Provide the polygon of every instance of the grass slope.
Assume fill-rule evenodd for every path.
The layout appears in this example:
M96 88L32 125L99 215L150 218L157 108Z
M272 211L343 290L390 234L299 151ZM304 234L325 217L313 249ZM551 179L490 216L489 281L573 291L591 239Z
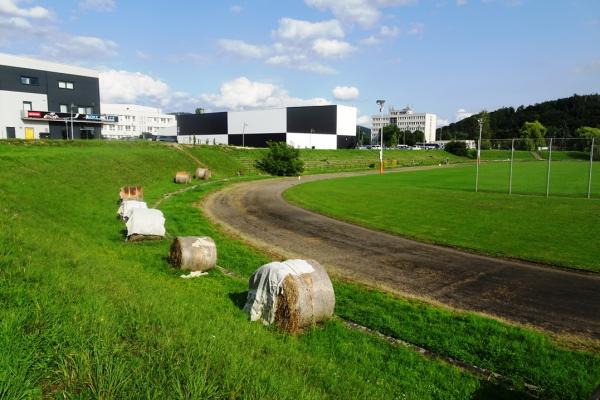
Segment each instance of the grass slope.
M174 170L194 168L191 158L173 148L151 144L77 143L73 144L21 146L0 145L0 337L0 398L20 399L31 398L307 398L469 398L520 397L519 391L506 392L444 363L428 360L408 349L394 347L368 335L348 329L338 319L294 337L248 321L240 308L245 299L246 283L214 271L208 277L185 281L165 262L169 241L133 244L123 243L122 224L115 217L117 188L123 184L143 183L149 205L164 193L180 188L171 182ZM563 349L541 335L475 316L445 312L420 303L400 300L354 285L336 282L338 314L395 336L434 347L484 365L511 378L519 389L524 381L539 385L548 398L578 398L587 396L598 381L600 359L593 354ZM192 204L209 192L226 184L217 180L165 200L161 205L170 235L210 235L217 240L220 264L246 278L268 258L217 232ZM202 159L222 178L235 171L235 160L205 155ZM470 340L462 340L455 332L469 332ZM428 326L439 319L434 332ZM514 366L531 365L530 369Z
M430 242L445 244L493 254L600 272L600 252L595 240L600 234L600 202L596 199L507 195L490 191L507 191L508 182L507 165L503 163L484 163L481 168L480 187L483 193L473 192L474 166L375 176L365 176L307 183L295 187L284 193L287 199L318 212L373 228ZM551 186L551 193L569 194L583 189L585 162L560 162L553 166L554 181ZM524 162L515 164L513 192L545 193L545 162ZM600 188L600 175L595 182L595 188Z

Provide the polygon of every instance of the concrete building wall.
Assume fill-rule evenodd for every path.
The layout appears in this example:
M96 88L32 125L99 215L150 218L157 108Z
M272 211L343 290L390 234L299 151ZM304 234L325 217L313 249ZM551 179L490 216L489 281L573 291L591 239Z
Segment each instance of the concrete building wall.
M25 121L21 119L23 107L23 102L32 102L32 110L47 111L47 98L46 94L17 92L0 90L0 139L7 139L7 128L14 128L15 138L20 139L25 139L25 128L34 128L34 138L39 139L41 132L49 132L49 127L48 122L38 121Z
M172 131L176 131L177 120L175 116L163 113L160 108L144 106L132 104L116 104L104 103L101 105L103 113L113 114L118 116L118 124L104 125L102 131L102 136L108 138L127 138L138 137L145 133L151 133L155 135L161 135L161 132Z
M337 135L333 135L326 133L297 133L289 132L286 139L287 143L292 146L298 148L312 148L313 146L317 149L337 149Z
M285 107L274 109L250 111L228 112L227 117L228 132L230 135L243 134L268 134L285 132L287 124L287 116Z

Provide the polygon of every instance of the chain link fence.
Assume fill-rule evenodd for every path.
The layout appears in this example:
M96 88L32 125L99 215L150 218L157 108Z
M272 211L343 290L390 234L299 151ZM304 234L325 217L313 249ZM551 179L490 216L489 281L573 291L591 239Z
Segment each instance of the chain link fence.
M600 196L600 139L562 138L551 138L547 139L504 139L482 140L480 158L476 164L475 179L475 191L503 192L510 194L526 194L531 195L583 197L591 198Z

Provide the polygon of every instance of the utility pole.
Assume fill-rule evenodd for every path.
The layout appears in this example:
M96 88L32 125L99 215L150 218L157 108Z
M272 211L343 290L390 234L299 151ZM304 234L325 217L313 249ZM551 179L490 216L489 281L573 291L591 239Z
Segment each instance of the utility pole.
M383 109L385 101L381 99L376 101L376 103L379 107L380 111L381 126L380 141L380 175L383 174L383 130L384 126L383 121Z
M73 107L76 106L72 103L70 104L70 108L71 126L71 139L74 140L74 136L73 119Z
M479 171L480 165L481 145L482 136L483 118L479 118L478 120L479 126L479 137L477 151L476 175L476 180L475 191L478 192Z
M242 146L245 147L245 130L248 124L245 122L244 121L243 128L242 137L243 141Z

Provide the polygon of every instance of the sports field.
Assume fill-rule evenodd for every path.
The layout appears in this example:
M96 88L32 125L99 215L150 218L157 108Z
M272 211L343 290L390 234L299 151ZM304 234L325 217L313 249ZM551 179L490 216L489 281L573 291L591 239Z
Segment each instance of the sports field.
M480 193L474 193L475 165L383 175L374 175L314 182L296 186L285 193L287 199L302 206L321 213L370 227L428 242L443 244L498 255L600 272L600 250L597 239L600 235L600 163L594 163L599 172L594 176L593 189L597 191L591 200L586 198L588 164L584 162L570 161L552 163L551 194L557 195L545 198L546 164L543 160L514 163L513 196L508 196L508 163L482 163L480 173Z
M393 398L421 399L438 398L521 398L528 383L544 398L585 398L599 382L600 364L596 342L558 341L542 333L516 327L473 314L453 312L411 300L400 299L347 282L334 281L337 303L334 320L294 337L249 321L241 309L246 296L248 276L270 258L218 232L194 205L208 193L236 180L237 164L218 148L198 154L214 171L215 180L169 198L161 202L169 235L210 235L217 241L220 265L240 276L236 278L214 270L204 278L184 280L166 262L170 240L132 244L123 241L123 224L115 218L118 188L124 184L142 184L149 206L164 194L182 188L172 183L173 171L194 169L192 158L175 148L152 143L42 143L24 145L0 144L0 398L12 399L49 398L157 399L174 398L205 399L246 398L250 399ZM513 390L438 360L427 359L415 351L348 328L339 318L346 318L393 336L504 375Z

